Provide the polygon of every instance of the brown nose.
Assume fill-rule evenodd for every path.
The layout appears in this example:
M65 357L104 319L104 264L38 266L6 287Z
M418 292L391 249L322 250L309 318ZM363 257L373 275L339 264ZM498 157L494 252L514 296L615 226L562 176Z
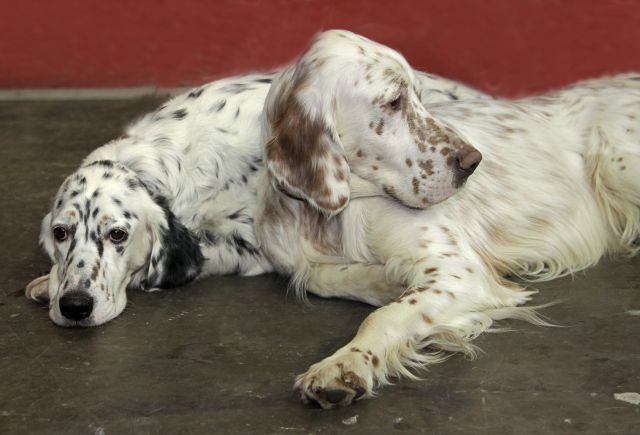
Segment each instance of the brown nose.
M458 186L461 186L466 180L476 169L482 159L482 154L475 148L469 145L464 145L458 153L456 157L457 169L456 167L457 181Z

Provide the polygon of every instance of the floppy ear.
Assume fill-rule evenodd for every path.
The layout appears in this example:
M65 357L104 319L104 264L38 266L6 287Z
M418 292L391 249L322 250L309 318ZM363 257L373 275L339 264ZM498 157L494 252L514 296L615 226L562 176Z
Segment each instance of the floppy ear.
M308 71L312 68L301 61L298 64L283 72L276 80L271 89L265 106L266 114L267 130L265 155L266 165L275 182L275 187L304 200L320 211L329 215L338 214L346 205L349 198L349 168L344 156L343 149L334 125L332 104L333 92L319 88L318 80L312 85Z
M41 223L40 233L39 237L39 241L41 245L52 261L55 261L54 254L54 244L53 237L51 231L51 221L52 215L50 211L43 219Z
M164 198L154 198L154 200L161 209L160 216L156 216L157 220L148 224L151 235L151 248L147 268L146 285L141 286L148 289L157 288L174 288L185 284L195 279L201 270L204 259L197 238L182 224L178 220L169 208Z

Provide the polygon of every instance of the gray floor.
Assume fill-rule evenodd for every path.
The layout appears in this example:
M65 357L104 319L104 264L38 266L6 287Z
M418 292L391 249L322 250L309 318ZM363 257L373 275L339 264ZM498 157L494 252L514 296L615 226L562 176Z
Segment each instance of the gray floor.
M91 149L118 135L124 124L157 103L151 99L125 101L25 102L0 102L0 233L1 283L0 290L0 433L118 434L123 433L373 433L479 433L490 434L579 433L640 433L640 406L614 399L614 393L640 392L640 317L632 310L640 310L640 260L610 262L590 270L586 274L539 285L538 303L561 299L566 302L545 310L546 315L566 328L540 328L517 322L504 323L517 332L484 335L475 342L485 351L475 362L457 356L423 373L424 381L403 381L380 391L379 397L348 408L328 412L301 404L291 390L293 377L349 340L371 307L346 301L312 299L312 306L303 306L285 294L286 283L273 275L246 279L227 277L207 279L177 290L151 294L131 293L129 306L118 319L102 327L90 329L61 329L49 321L45 308L23 298L23 285L49 267L37 244L38 224L59 184Z

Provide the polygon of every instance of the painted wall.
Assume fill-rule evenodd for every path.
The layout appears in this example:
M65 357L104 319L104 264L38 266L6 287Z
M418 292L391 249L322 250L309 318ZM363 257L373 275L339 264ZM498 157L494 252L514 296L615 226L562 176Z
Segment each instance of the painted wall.
M360 33L400 50L415 67L467 82L495 94L512 95L534 92L596 75L640 69L640 0L235 0L202 1L144 0L18 0L0 0L0 88L41 87L115 87L149 85L168 87L196 84L211 79L245 71L270 69L286 63L304 50L313 34L323 29L344 28Z

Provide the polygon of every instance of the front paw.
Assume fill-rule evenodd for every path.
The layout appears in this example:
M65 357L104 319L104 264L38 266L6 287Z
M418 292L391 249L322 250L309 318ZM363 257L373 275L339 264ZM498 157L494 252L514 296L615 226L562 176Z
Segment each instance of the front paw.
M318 363L311 366L307 372L298 376L295 383L294 388L300 391L302 400L306 403L315 402L325 409L329 409L339 406L348 406L355 400L370 397L373 384L373 373L372 369L373 359L378 360L371 353L353 347L347 350L342 350Z
M49 288L49 276L48 274L37 278L28 283L25 289L25 296L29 299L31 299L37 302L47 302L49 299L48 286Z

